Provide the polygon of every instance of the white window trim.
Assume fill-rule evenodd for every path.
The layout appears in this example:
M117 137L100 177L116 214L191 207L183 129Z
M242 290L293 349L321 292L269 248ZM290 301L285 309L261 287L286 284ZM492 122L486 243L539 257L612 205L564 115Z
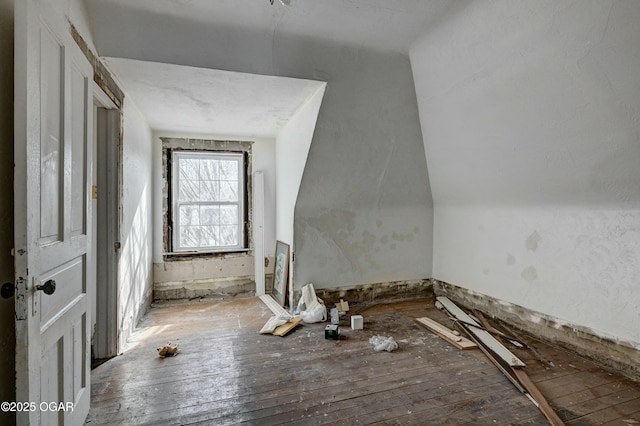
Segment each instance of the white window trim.
M176 150L171 153L172 161L172 175L171 179L172 201L172 219L173 223L172 238L173 253L207 253L238 252L248 250L245 246L245 225L244 221L246 208L245 201L247 189L245 183L245 158L244 153L233 152L233 153L210 150L200 150L196 151L186 150ZM178 163L181 158L204 158L202 157L215 158L230 157L238 160L239 192L239 202L201 202L179 203L178 198L179 185L178 182ZM238 205L238 244L233 246L221 246L213 247L209 246L196 248L192 247L182 248L179 243L180 220L179 207L182 204L193 204Z

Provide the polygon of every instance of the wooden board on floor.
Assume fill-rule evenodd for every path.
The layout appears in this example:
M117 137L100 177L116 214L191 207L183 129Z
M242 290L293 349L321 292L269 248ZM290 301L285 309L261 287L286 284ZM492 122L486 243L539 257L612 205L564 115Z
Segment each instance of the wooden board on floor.
M286 323L282 325L281 325L274 330L272 334L274 335L283 337L284 336L290 331L302 322L302 318L296 317L294 317Z
M428 317L415 318L417 322L433 332L460 350L465 350L477 348L476 344L465 337L457 335L451 330Z
M459 308L456 304L446 297L440 296L436 298L444 307L449 313L465 324L475 324L476 327L464 325L470 332L488 348L497 355L509 365L516 368L521 368L527 366L519 358L505 347L493 336L489 332L477 327L481 327L481 325Z

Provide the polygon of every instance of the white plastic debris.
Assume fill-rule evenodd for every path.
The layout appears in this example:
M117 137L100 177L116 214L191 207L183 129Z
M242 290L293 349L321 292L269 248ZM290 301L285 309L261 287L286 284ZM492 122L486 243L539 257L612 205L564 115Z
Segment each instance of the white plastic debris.
M373 345L376 352L384 351L391 352L397 349L399 345L395 341L392 336L386 337L388 336L374 336L369 339L369 342Z
M271 333L279 326L284 324L288 322L289 318L282 316L272 316L262 328L259 332L261 334L267 334Z
M297 307L297 315L302 318L305 323L325 322L327 318L327 311L323 300L317 297L312 283L309 283L301 288L302 294Z

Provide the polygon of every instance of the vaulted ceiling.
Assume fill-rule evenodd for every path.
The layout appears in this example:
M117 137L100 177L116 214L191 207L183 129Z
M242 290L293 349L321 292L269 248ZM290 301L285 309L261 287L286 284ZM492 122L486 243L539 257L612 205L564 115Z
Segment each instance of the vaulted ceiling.
M345 46L357 49L406 53L418 36L464 3L447 0L290 0L288 6L277 0L272 4L267 0L85 0L94 40L100 55L109 57L107 61L126 91L143 113L154 130L176 131L250 137L275 137L280 129L318 88L322 83L313 80L276 77L254 74L277 74L253 68L262 55L273 55L274 44L283 39L302 39ZM225 61L216 61L216 55L236 56L235 60L246 62L240 75L228 71L239 71ZM253 47L256 55L233 54L238 45ZM157 52L153 52L147 47L152 43ZM203 57L199 64L193 62L198 56ZM162 53L162 45L167 45L167 53Z

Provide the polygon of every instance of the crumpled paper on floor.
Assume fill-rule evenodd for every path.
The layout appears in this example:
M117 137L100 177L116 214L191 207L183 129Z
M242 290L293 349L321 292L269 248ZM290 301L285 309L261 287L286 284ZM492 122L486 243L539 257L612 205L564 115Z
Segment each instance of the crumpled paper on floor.
M394 337L380 336L377 335L370 338L369 341L373 346L376 352L385 351L391 352L397 349L398 345L393 338Z

